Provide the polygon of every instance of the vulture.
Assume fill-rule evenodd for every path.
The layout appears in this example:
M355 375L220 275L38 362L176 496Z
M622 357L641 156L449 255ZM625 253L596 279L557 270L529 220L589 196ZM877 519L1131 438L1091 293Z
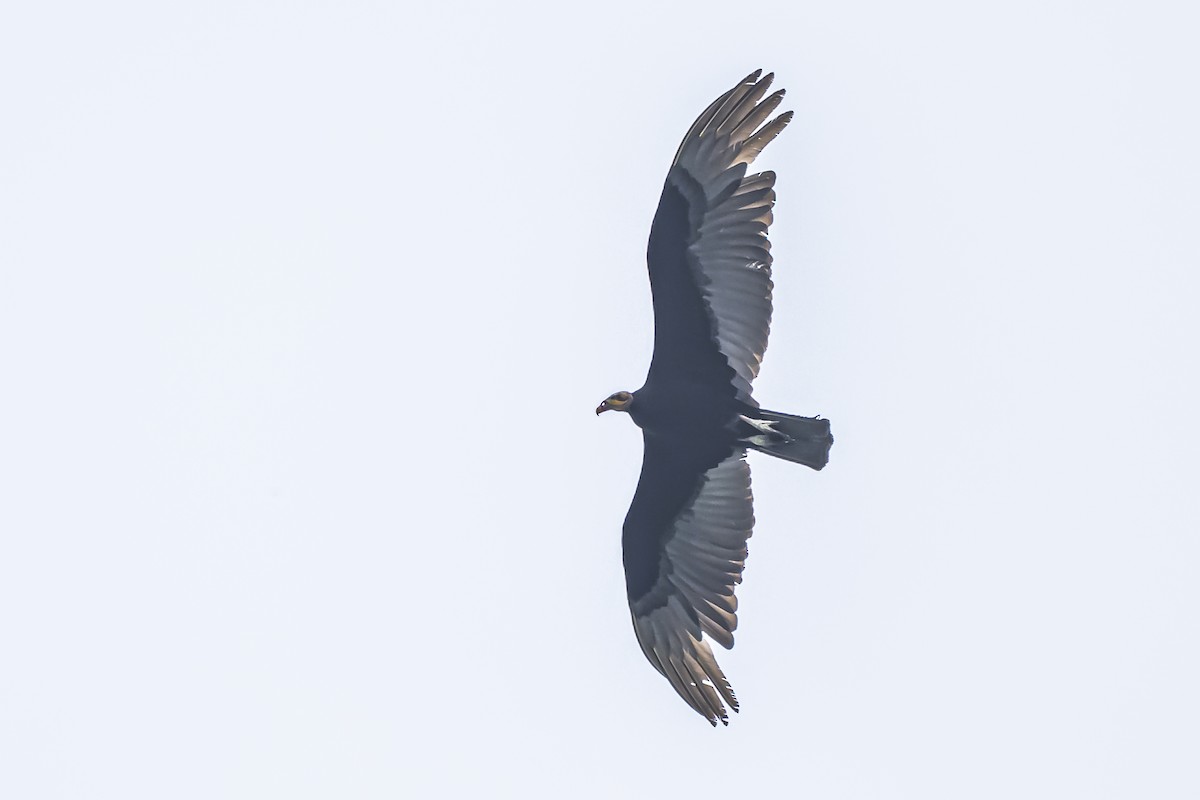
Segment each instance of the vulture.
M741 581L754 520L747 450L753 450L819 470L826 465L833 440L829 420L763 410L751 394L766 346L772 310L772 258L767 233L775 199L773 171L748 173L749 165L792 119L789 111L769 119L784 97L783 89L766 96L774 75L751 74L713 102L691 125L671 164L651 228L647 256L654 311L654 350L644 386L635 391L619 391L606 398L595 410L626 412L643 431L644 453L639 481L623 526L622 546L627 592L635 633L644 655L689 706L713 724L729 724L726 708L739 709L732 687L714 657L709 641L731 649L737 621L736 585Z

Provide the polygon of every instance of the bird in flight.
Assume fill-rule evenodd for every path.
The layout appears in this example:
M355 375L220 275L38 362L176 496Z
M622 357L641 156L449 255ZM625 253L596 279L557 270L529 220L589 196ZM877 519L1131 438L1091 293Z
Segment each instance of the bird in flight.
M754 521L747 452L748 448L816 469L826 466L832 441L829 421L760 409L751 392L766 347L772 308L771 254L767 231L772 219L774 172L747 173L749 165L792 119L790 110L767 121L784 97L783 89L766 96L774 75L756 71L717 99L692 123L670 167L650 233L647 255L654 310L654 348L643 388L611 394L595 411L625 411L643 431L644 453L640 479L623 526L623 559L633 624L642 652L690 707L714 724L728 724L726 705L737 712L738 702L709 645L710 639L730 649L737 624L735 587L741 580Z

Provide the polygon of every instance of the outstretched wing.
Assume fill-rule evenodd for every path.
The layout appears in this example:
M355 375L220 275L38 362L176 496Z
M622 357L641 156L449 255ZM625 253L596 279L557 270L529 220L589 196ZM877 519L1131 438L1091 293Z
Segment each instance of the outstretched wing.
M747 175L747 167L792 118L792 111L765 122L785 96L782 89L763 99L774 77L755 72L715 101L693 124L680 146L666 180L650 235L648 261L655 313L655 347L647 384L663 379L731 385L738 399L753 405L750 386L757 375L767 343L772 309L771 253L767 233L775 200L773 171Z
M749 471L744 449L681 443L646 436L641 477L623 528L623 554L631 612L636 635L646 657L692 708L714 724L728 721L725 704L737 711L738 703L703 634L730 649L737 624L735 586L740 582L754 521Z

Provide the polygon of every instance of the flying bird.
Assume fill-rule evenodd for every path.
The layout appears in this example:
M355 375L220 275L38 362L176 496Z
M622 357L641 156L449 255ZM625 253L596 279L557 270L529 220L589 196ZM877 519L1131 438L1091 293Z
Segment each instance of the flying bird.
M606 398L595 410L626 412L643 431L644 449L641 476L623 527L623 559L633 624L642 652L690 707L714 724L728 724L727 706L737 712L738 702L709 645L709 640L731 649L737 624L735 587L741 580L754 521L748 448L819 470L826 465L832 441L829 421L762 410L751 394L766 346L772 310L772 259L767 233L773 217L775 173L767 171L748 174L749 165L792 119L790 110L767 121L782 101L783 89L766 96L774 76L756 71L714 101L690 127L671 164L650 233L647 256L654 311L654 352L644 385L636 391L619 391Z

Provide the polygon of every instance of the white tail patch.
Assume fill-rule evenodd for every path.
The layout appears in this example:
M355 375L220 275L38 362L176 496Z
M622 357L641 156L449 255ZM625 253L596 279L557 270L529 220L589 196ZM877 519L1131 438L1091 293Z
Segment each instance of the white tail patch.
M764 434L770 435L771 434L782 435L773 428L779 421L770 421L753 419L744 415L739 415L739 418L748 425Z
M778 445L781 438L784 443L792 441L790 437L775 429L775 425L779 424L779 420L760 420L751 418L745 415L739 415L739 419L760 433L742 439L745 443L759 447L767 447L773 444Z

